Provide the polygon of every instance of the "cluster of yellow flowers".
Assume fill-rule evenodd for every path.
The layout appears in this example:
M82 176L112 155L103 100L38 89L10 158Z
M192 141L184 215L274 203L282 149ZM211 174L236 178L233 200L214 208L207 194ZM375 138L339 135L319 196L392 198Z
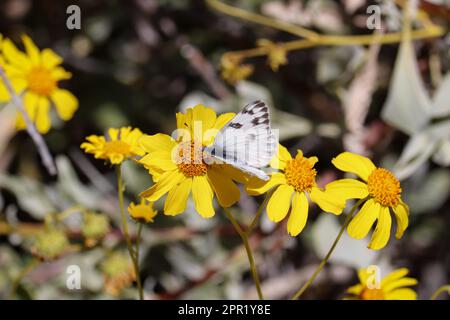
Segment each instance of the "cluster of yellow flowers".
M237 183L243 183L249 195L259 195L270 192L270 197L266 209L269 219L275 222L281 222L288 214L287 231L292 236L298 236L305 226L308 215L309 200L319 206L323 211L339 215L346 206L346 201L350 199L364 199L362 207L347 227L349 235L357 239L365 238L376 221L376 227L368 248L378 250L386 246L388 242L392 223L391 210L397 219L396 237L401 238L408 225L409 208L401 199L401 188L399 182L392 173L383 168L377 168L368 158L348 152L340 153L332 162L336 168L345 172L356 174L362 181L351 179L341 179L330 183L323 188L318 187L315 180L317 172L313 165L318 161L317 157L305 157L300 149L294 158L282 144L269 165L277 171L269 173L270 179L265 181L249 176L227 164L208 164L202 156L204 148L213 142L215 134L233 117L234 113L228 113L217 116L214 110L198 104L184 113L176 113L178 129L188 130L189 134L174 138L164 134L145 135L140 130L127 127L108 130L108 137L98 136L89 136L81 146L86 152L93 154L97 158L106 160L113 164L119 164L126 159L138 157L137 162L145 167L150 174L154 183L150 188L142 192L140 196L151 204L167 194L163 212L167 215L176 215L185 212L188 199L191 194L197 212L204 218L209 218L215 215L214 197L222 208L227 208L239 201L240 193ZM129 211L142 218L141 206L146 206L143 201L139 206L132 205ZM151 210L147 210L149 216L146 220L151 221L156 213ZM202 123L201 132L196 132L194 123ZM187 145L190 151L189 156L182 155ZM179 162L174 160L173 154L178 155ZM196 158L200 154L200 162Z
M25 51L19 50L10 39L3 39L0 34L0 66L4 71L11 83L13 90L22 97L24 105L28 115L37 128L40 133L47 133L51 127L51 118L50 114L53 107L60 118L65 121L70 120L78 107L78 100L72 93L65 89L60 88L59 82L71 78L71 74L61 67L62 58L50 49L46 48L41 51L29 37L25 35L22 38ZM11 100L11 95L4 83L0 80L0 102L7 102ZM17 128L24 129L26 125L22 116L18 112L17 119Z

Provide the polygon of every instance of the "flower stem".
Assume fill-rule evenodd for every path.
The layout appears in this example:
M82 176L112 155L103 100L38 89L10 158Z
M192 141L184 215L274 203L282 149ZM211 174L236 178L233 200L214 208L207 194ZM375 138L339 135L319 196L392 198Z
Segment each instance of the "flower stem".
M248 237L247 233L243 231L237 220L234 217L227 208L223 208L224 211L227 217L231 222L237 232L241 238L243 242L248 258L252 275L258 295L259 299L262 300L264 299L261 287L259 276L256 267L251 248L248 241Z
M267 193L263 201L259 207L250 225L245 232L247 236L248 237L252 231L256 226L264 209L265 208L268 201L269 200L272 193L272 191L271 191Z
M363 202L367 200L366 198L359 200L352 208L350 212L347 216L345 221L332 245L324 259L321 262L312 275L307 281L293 296L290 300L297 300L311 284L323 268L328 261L339 241L346 228L350 222L356 210Z
M124 207L124 195L123 197L124 188L122 176L122 168L121 164L116 166L117 170L117 183L118 191L119 207L121 216L123 233L124 237L126 241L129 254L132 261L136 277L136 281L138 289L139 295L139 299L143 301L143 288L141 282L139 271L139 267L138 262L136 257L137 253L133 249L129 234L127 220Z
M444 292L447 292L450 296L450 285L445 285L441 287L431 296L430 300L436 300L438 296Z
M9 294L9 299L13 299L16 294L17 288L18 288L21 281L33 268L37 266L40 262L37 258L32 258L25 266L20 272L14 280Z

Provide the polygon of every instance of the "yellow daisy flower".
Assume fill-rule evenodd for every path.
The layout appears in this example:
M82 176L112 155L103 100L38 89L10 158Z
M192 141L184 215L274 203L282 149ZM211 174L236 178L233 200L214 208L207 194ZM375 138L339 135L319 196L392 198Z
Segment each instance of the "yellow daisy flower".
M221 75L224 80L233 85L247 78L252 74L254 69L252 65L246 64L242 64L242 58L226 54L222 56L221 63Z
M233 181L242 181L244 175L226 164L208 164L202 150L213 142L215 136L221 128L233 118L234 113L228 113L217 116L214 110L199 104L193 108L189 108L185 114L177 112L178 137L175 139L166 134L144 135L140 141L142 148L148 153L138 161L149 170L155 184L150 188L142 192L140 196L151 202L156 201L164 195L168 193L164 207L164 214L169 215L176 215L185 211L186 206L189 195L192 194L196 210L202 217L207 218L214 216L215 212L213 205L214 194L222 207L229 207L240 199L240 191Z
M369 277L372 275L364 268L359 270L358 275L360 283L347 289L347 293L351 295L345 298L347 299L356 300L417 300L417 295L414 290L406 287L417 285L417 280L406 276L410 271L406 268L400 268L390 273L385 277L381 281L378 285L373 286L369 284Z
M131 217L136 220L145 223L149 223L153 222L153 218L157 215L157 211L153 209L153 203L146 203L145 199L142 199L140 203L140 204L135 205L132 201L128 207L128 211Z
M359 155L348 152L343 152L331 161L340 170L358 175L364 182L353 179L342 179L331 182L326 187L327 193L333 194L343 199L361 199L369 197L360 210L352 220L347 229L350 236L357 239L361 239L367 236L376 220L377 224L368 247L374 250L378 250L384 247L388 243L390 235L392 221L390 213L390 208L394 212L397 222L396 238L400 240L409 223L409 208L401 199L401 188L399 180L389 171L383 168L377 168L370 159Z
M309 203L307 196L323 210L329 212L336 214L341 214L346 203L333 195L327 195L324 191L317 187L315 179L317 172L314 168L315 163L318 161L317 157L304 157L302 151L298 150L295 158L293 158L285 147L279 145L277 154L272 160L270 164L273 168L280 170L280 172L271 173L268 182L253 178L246 185L247 191L250 195L259 195L267 192L274 187L275 189L268 202L266 209L269 219L275 222L279 222L285 218L290 210L290 214L287 224L287 231L292 236L297 236L303 229L307 220Z
M139 146L138 141L143 135L141 131L137 128L133 129L130 127L123 127L119 129L111 128L108 131L108 139L104 136L91 135L86 138L87 142L81 143L81 148L87 153L94 154L95 159L102 159L107 160L112 164L120 164L125 160L131 157L140 156L145 154L144 150Z
M64 89L58 88L59 81L71 78L71 74L59 66L62 62L62 58L50 49L39 50L34 43L29 37L24 35L22 38L25 49L25 52L19 51L9 38L2 41L2 52L4 59L2 64L11 83L14 89L17 93L22 95L25 108L31 120L35 123L38 130L42 133L47 133L51 127L50 112L51 106L55 107L57 113L62 120L67 121L71 119L78 106L78 100L72 93ZM2 84L0 84L0 101L9 101L11 97ZM18 112L17 121L17 125L19 129L24 129L26 125L22 116Z

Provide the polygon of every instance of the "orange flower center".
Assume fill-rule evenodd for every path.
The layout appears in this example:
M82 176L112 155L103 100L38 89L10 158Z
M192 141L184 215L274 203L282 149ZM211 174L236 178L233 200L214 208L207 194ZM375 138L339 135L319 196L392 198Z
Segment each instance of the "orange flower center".
M203 161L203 151L202 144L194 142L188 141L186 142L181 142L179 145L178 158L176 162L180 171L187 177L200 176L206 174L208 169L208 165Z
M288 161L284 170L286 179L288 184L292 186L297 192L310 191L314 184L317 173L313 166L305 157L301 156L297 156L296 158Z
M43 67L35 67L30 70L27 77L28 87L32 92L40 95L49 96L56 87L57 83L53 78L50 71Z
M382 289L374 289L364 288L360 294L359 297L361 300L383 300L386 298Z
M107 141L105 144L104 148L104 152L107 154L117 154L126 155L130 154L130 145L120 140L115 140L113 141Z
M369 175L367 183L368 187L369 194L379 203L384 206L394 207L397 206L400 200L400 195L402 190L400 186L400 183L396 177L389 171L383 168L377 168Z

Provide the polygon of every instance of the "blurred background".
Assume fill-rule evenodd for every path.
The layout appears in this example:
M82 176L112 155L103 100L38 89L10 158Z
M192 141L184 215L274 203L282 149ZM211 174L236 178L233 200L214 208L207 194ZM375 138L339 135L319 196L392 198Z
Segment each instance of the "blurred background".
M399 50L400 43L363 45L328 45L289 51L286 64L273 71L264 56L244 59L254 70L247 78L230 85L221 76L221 58L224 53L255 48L260 38L279 43L297 40L297 36L218 12L204 1L153 0L101 1L1 0L0 5L0 33L19 44L21 34L28 34L40 48L51 48L64 58L63 66L73 74L72 79L61 83L79 98L79 109L70 121L57 123L45 137L60 172L56 178L48 175L29 136L15 130L14 109L9 106L0 106L0 297L24 299L91 299L136 298L136 290L127 279L127 254L121 237L113 168L83 153L79 147L87 135L104 133L107 128L128 125L139 128L147 134L170 133L176 128L175 112L200 103L212 107L219 113L239 110L247 102L261 98L270 104L274 128L279 128L281 141L293 154L300 148L307 156L318 156L318 185L343 176L331 166L331 158L347 149L368 156L376 163L393 170L402 182L404 200L411 206L410 225L401 241L391 237L388 247L378 252L367 249L368 239L356 240L344 235L329 264L303 296L307 299L342 299L347 287L357 283L357 269L374 264L381 266L382 274L399 267L407 267L420 282L416 288L420 299L428 299L439 286L450 282L450 171L450 59L448 30L450 9L443 1L416 1L416 9L426 14L432 23L444 30L439 37L424 37ZM190 203L187 212L176 217L157 216L153 224L144 227L141 249L141 272L147 299L242 299L257 298L244 249L238 236L219 210L213 219L202 220ZM285 224L272 224L265 215L251 238L266 298L287 299L306 281L325 254L339 231L341 220L312 206L305 230L295 239L287 235ZM284 22L307 28L321 34L348 35L372 34L366 26L368 5L381 5L381 23L384 33L402 31L402 8L394 1L332 0L229 0L228 4ZM61 222L72 248L53 261L42 263L33 260L33 248L48 216L68 209L72 212ZM138 201L137 194L152 184L151 178L143 169L129 162L124 169L127 202ZM239 202L232 211L243 224L250 222L262 198L248 197L243 191ZM66 288L67 268L72 264L81 268L81 291ZM68 30L66 7L77 4L81 10L81 30ZM80 206L105 218L108 223L90 225L76 209ZM413 27L419 29L425 25L413 16ZM131 233L136 234L135 224L130 220ZM89 231L94 241L86 242ZM91 231L100 225L105 229Z

